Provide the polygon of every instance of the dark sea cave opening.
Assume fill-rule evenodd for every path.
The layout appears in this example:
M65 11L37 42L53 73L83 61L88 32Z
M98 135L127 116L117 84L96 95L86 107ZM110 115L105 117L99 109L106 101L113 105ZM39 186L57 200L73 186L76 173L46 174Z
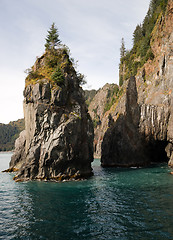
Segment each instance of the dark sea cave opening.
M165 150L165 149L168 144L168 142L166 141L161 141L155 140L157 141L152 141L149 143L147 148L150 161L151 165L153 163L168 163L169 159L167 156L167 154Z

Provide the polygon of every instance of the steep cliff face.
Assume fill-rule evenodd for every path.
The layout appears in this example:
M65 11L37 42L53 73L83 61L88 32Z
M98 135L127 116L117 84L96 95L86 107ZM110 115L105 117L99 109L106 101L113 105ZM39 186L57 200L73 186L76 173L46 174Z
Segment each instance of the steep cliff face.
M103 138L104 134L106 131L108 127L109 117L109 111L112 105L116 102L118 93L119 93L119 89L117 85L115 84L106 84L100 89L99 89L90 103L88 108L89 112L94 124L94 157L97 158L101 158L101 145Z
M138 72L135 78L133 77L124 84L125 93L114 110L111 112L113 121L106 133L103 140L102 149L102 166L136 166L148 164L149 162L162 161L169 161L169 165L173 166L173 105L173 31L172 23L173 21L173 1L172 0L168 1L168 6L165 16L160 15L158 20L152 33L151 46L154 55L154 59L147 62Z
M137 95L136 82L134 77L131 77L128 83L125 99L123 99L123 104L125 105L125 109L124 113L117 112L116 121L112 118L109 124L109 127L104 136L102 146L102 154L101 158L102 166L134 166L138 166L143 165L148 162L148 159L144 149L144 145L142 144L143 140L139 133L140 111L140 107L137 101Z
M26 80L26 86L24 92L24 104L25 130L21 134L19 138L16 142L16 147L10 163L10 167L19 169L15 178L16 181L20 180L41 179L39 180L49 179L53 180L74 179L86 177L92 175L91 163L93 160L93 125L88 112L83 94L83 90L79 87L79 79L67 55L62 49L58 49L53 64L59 65L57 72L51 73L52 78L44 78L44 73L49 74L50 68L47 68L47 61L52 68L52 62L48 61L47 53L37 60L30 75ZM36 80L30 77L37 75ZM38 76L42 76L41 80Z

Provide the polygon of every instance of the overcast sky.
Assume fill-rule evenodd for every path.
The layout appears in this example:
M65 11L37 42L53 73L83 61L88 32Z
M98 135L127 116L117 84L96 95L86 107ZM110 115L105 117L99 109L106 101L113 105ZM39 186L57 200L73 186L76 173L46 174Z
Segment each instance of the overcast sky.
M45 38L48 30L54 21L59 31L61 41L69 47L73 58L78 61L78 70L87 77L87 85L83 88L92 89L97 89L108 83L118 83L118 70L121 41L123 36L125 40L126 48L130 49L132 45L132 35L136 25L142 22L147 11L150 0L122 0L124 1L116 0L0 0L0 30L1 34L0 41L0 123L6 123L23 117L23 105L22 107L24 84L26 75L24 71L33 65L37 56L41 56L44 51Z

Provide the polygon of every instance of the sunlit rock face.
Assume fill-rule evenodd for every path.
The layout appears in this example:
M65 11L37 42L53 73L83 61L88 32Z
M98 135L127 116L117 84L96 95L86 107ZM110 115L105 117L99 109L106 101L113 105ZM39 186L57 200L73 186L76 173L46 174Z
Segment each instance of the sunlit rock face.
M165 16L160 18L160 19L156 24L152 34L151 46L154 56L154 60L150 60L140 69L135 77L131 77L124 85L124 94L120 99L118 105L110 112L111 116L111 122L103 139L102 148L102 158L101 160L102 166L139 166L148 164L152 162L162 162L167 161L170 166L173 166L173 29L172 25L173 19L173 2L168 0L168 8Z

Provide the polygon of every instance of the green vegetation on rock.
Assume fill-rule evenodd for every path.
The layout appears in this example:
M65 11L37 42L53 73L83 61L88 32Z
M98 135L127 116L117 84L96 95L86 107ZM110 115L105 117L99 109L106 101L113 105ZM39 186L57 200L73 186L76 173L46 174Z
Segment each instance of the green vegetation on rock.
M4 124L0 123L0 151L12 151L10 150L14 149L14 145L15 141L18 137L20 132L24 130L24 119L19 119L19 120L11 122L8 124Z
M112 88L108 90L107 97L106 96L107 100L104 108L104 113L110 110L110 109L117 100L118 100L119 96L119 90L120 92L118 85L113 85L113 86Z
M84 76L82 74L75 70L75 64L74 60L70 56L70 52L69 48L65 45L61 44L61 42L59 39L58 29L56 28L54 22L48 32L48 35L46 39L45 49L45 53L40 57L36 59L35 65L30 68L26 70L27 77L26 78L26 86L30 84L35 84L44 80L46 80L51 83L52 88L53 87L63 87L65 81L66 75L70 74L75 75L77 75L79 85L86 83Z
M64 83L65 79L63 74L59 66L58 66L54 72L52 73L51 78L53 82L54 82L58 85L62 86Z
M91 90L87 90L83 91L85 92L85 100L87 105L89 106L91 102L99 90L98 91L93 89Z
M152 32L157 21L161 13L163 16L165 13L166 8L168 0L151 0L148 11L144 19L142 24L138 24L133 34L133 46L131 50L130 51L126 51L124 42L123 41L120 50L120 63L119 70L120 68L119 75L119 85L121 86L125 80L126 80L130 78L130 76L134 76L137 74L137 70L143 66L149 59L153 60L154 59L154 55L152 51L150 43L152 36ZM124 54L121 53L123 52Z
M41 81L45 79L50 82L53 86L61 86L65 79L65 72L68 73L73 72L75 71L71 60L70 59L69 55L69 51L67 47L63 45L63 46L59 47L59 49L50 50L46 51L44 55L39 58L37 58L36 62L33 67L25 72L29 75L26 78L26 85L30 84L34 84Z

